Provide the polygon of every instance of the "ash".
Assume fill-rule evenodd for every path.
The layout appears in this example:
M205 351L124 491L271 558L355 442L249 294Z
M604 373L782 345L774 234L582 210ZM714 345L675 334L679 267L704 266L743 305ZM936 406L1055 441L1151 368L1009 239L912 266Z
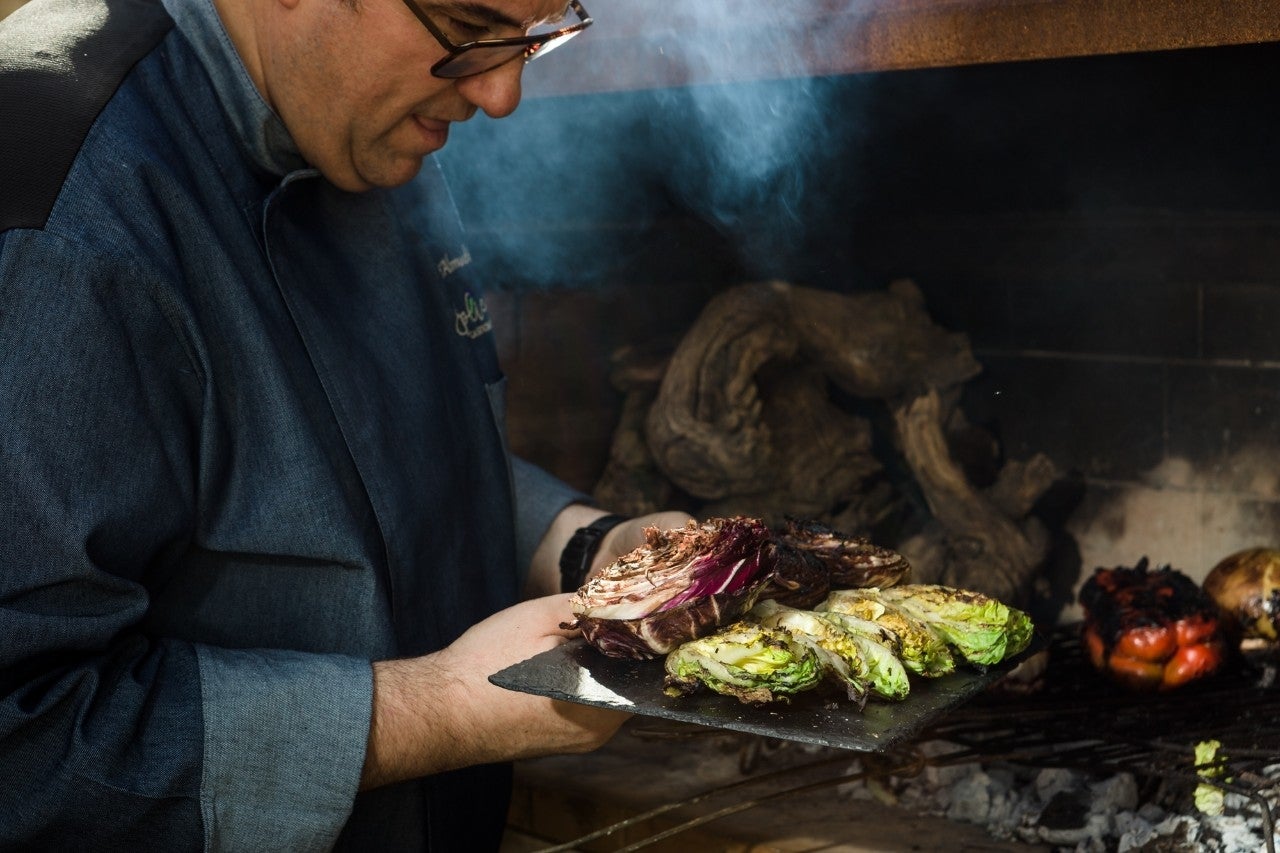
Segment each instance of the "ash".
M921 813L982 826L997 840L1019 842L1064 853L1130 853L1137 850L1146 853L1256 853L1268 849L1259 803L1245 796L1226 792L1220 816L1198 812L1187 786L1140 779L1125 771L1103 779L1076 770L1022 766L1004 762L945 764L946 756L955 746L944 742L930 741L916 745L920 753L931 762L916 776L910 778L869 776L864 782L848 786L846 793L854 799L873 800ZM1262 774L1273 783L1262 793L1273 815L1280 804L1280 763L1266 767Z

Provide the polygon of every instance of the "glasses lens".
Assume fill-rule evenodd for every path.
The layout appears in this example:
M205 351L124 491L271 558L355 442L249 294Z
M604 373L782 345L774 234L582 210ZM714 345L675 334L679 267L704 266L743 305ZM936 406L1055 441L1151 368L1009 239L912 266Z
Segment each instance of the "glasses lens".
M441 43L452 49L451 54L432 67L432 75L443 78L460 78L484 73L521 57L527 62L546 54L568 41L593 23L579 3L574 2L570 5L580 19L579 23L567 29L556 23L545 24L546 29L540 33L536 28L528 37L510 41L498 40L487 43L481 42L454 48L446 42Z
M481 45L468 48L449 57L431 70L435 76L445 78L459 78L483 73L525 55L527 46L520 44L513 45L501 44L491 46Z
M580 28L554 37L549 38L545 41L538 44L531 45L526 52L526 60L530 61L545 55L560 46L567 42L582 31Z

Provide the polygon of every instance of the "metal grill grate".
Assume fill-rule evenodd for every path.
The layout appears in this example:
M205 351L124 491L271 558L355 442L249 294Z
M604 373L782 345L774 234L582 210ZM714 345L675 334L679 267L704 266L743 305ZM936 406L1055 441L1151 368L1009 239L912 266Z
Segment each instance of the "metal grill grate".
M1202 783L1245 796L1257 807L1269 850L1273 850L1274 819L1264 793L1280 790L1280 780L1266 776L1266 768L1280 765L1280 688L1273 686L1275 660L1243 659L1232 663L1221 675L1168 692L1145 694L1122 690L1094 670L1083 654L1077 625L1056 630L1050 642L1049 661L1042 683L1032 695L1014 696L991 692L960 708L923 732L919 741L937 740L956 745L955 751L929 759L935 765L999 759L1041 767L1059 767L1104 776L1126 771L1138 778L1185 785L1189 792ZM1221 744L1213 764L1196 767L1195 745L1213 739Z
M781 742L755 735L742 736L739 765L743 778L650 810L568 842L543 849L541 853L567 851L688 806L704 804L707 812L617 849L619 853L641 849L696 827L757 806L851 782L916 776L927 767L1003 761L1038 768L1063 768L1105 778L1126 771L1136 778L1183 788L1188 796L1202 783L1241 795L1254 806L1269 853L1275 853L1275 820L1266 796L1280 793L1280 687L1273 685L1277 660L1238 661L1219 676L1166 693L1140 694L1121 690L1099 675L1084 658L1077 625L1057 629L1049 639L1049 664L1033 692L988 691L927 728L912 742L879 754L824 748L812 760L757 775L766 753ZM662 719L632 733L644 738L693 738L736 734ZM1196 766L1195 745L1210 738L1222 743L1213 765ZM928 742L943 750L920 748ZM728 803L713 809L715 800Z

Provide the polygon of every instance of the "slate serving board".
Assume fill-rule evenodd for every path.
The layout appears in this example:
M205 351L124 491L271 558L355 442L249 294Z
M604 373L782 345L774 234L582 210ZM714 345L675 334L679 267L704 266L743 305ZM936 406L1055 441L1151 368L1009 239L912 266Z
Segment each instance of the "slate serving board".
M643 661L609 658L579 638L489 676L496 686L560 700L788 740L876 753L908 740L928 724L983 691L1031 655L1047 646L1038 635L1021 655L984 670L962 667L952 675L931 679L912 676L910 694L903 702L869 701L862 710L847 702L832 706L811 694L799 694L791 704L745 705L734 699L704 689L686 697L672 698L662 693L663 659Z

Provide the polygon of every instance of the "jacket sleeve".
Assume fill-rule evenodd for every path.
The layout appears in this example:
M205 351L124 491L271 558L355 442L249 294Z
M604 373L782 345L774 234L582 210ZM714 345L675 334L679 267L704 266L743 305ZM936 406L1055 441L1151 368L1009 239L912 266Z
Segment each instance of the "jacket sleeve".
M364 757L371 703L371 665L355 658L261 649L224 649L166 638L147 631L151 591L165 583L166 569L190 544L198 523L195 486L202 407L202 376L173 306L120 261L92 261L46 233L10 231L0 237L0 639L0 849L322 849L331 845L350 811Z
M592 503L591 497L569 486L535 465L513 456L512 465L515 496L517 564L523 574L527 574L535 550L556 516L567 506L574 503ZM521 583L525 580L522 574Z

